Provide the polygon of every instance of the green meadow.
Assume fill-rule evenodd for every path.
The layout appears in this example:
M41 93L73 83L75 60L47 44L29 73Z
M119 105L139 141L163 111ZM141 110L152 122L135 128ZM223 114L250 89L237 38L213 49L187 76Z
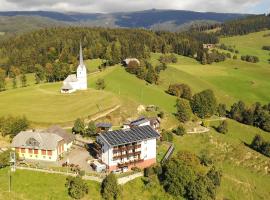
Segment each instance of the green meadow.
M171 83L187 83L192 89L193 93L208 89L213 89L219 102L225 103L229 106L238 100L242 100L248 104L258 101L265 104L270 102L270 64L266 63L270 53L261 49L263 45L270 45L269 39L262 36L270 31L265 31L242 36L222 38L220 43L233 46L241 52L237 60L228 59L224 62L207 65L202 65L193 59L178 55L178 62L174 64L168 64L168 68L160 73L160 85L151 85L126 72L123 67L119 66L110 67L98 73L90 73L97 71L103 60L87 60L86 64L89 72L88 84L91 89L67 95L60 94L59 90L62 83L45 83L36 85L32 74L27 75L29 87L12 89L12 81L8 81L7 86L8 90L0 93L0 116L9 115L26 115L36 126L56 123L63 124L72 124L77 117L88 117L102 112L120 104L121 109L115 112L113 116L122 120L135 115L137 106L141 104L147 105L152 104L159 106L165 113L170 122L164 128L172 128L178 124L173 115L175 111L174 105L176 98L168 95L165 91ZM247 146L256 134L262 135L266 140L270 141L270 134L254 127L244 125L228 119L229 127L229 132L225 135L217 133L214 128L219 122L210 122L211 133L196 135L186 135L182 137L174 137L175 150L189 150L199 155L206 151L223 173L222 183L217 194L217 199L269 199L270 193L269 189L270 178L269 173L270 159L252 150ZM0 199L7 196L11 199L69 199L66 193L63 176L36 173L18 170L14 176L16 191L8 195L6 182L1 180L7 180L6 170L0 170L0 188L6 188L0 191ZM171 199L159 184L146 188L142 180L139 178L123 186L123 199ZM100 199L99 192L99 185L89 181L90 193L86 199ZM255 55L260 58L260 62L255 64L241 61L239 57L246 54ZM99 91L95 89L95 81L100 78L104 78L106 85L105 90ZM158 161L166 151L166 145L162 144L158 148ZM158 59L161 54L152 54L151 61L155 65L159 63ZM27 181L31 176L31 183Z

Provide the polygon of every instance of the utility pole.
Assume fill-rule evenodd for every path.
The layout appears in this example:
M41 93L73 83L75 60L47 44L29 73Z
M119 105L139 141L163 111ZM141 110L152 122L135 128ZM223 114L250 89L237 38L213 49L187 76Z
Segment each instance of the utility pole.
M9 194L11 191L11 172L15 172L16 170L16 156L15 152L10 152L10 163L9 178Z

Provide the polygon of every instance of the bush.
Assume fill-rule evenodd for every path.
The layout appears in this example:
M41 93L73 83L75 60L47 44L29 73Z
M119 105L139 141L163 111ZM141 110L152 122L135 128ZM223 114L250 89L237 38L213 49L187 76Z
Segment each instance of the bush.
M177 99L176 106L177 111L176 116L180 122L186 122L190 120L192 115L192 112L189 101L188 101L184 99Z
M144 175L145 177L149 177L153 175L155 175L155 171L153 166L149 167L148 167L144 169Z
M88 194L88 187L87 183L83 180L82 179L82 178L78 176L74 177L69 176L69 177L66 178L66 183L65 185L68 189L68 193L71 197L75 199L79 199L83 198L85 194Z
M179 136L183 136L186 132L186 130L184 126L183 125L179 125L174 131L175 134Z
M225 117L226 115L226 105L224 104L219 104L217 108L217 113L219 117Z
M83 119L79 118L75 120L74 125L72 129L72 133L73 131L74 133L84 135L85 131L85 124Z
M169 131L164 131L160 134L162 135L162 139L163 141L172 142L173 140L173 133Z
M100 79L100 77L96 82L96 89L99 90L104 90L106 86L105 84L105 80L104 79Z
M166 92L171 95L175 96L189 100L192 98L192 92L190 87L186 84L170 84L168 90Z
M270 142L265 141L260 135L256 135L253 140L251 144L250 143L250 147L259 152L269 157L270 157Z
M228 131L228 124L226 120L224 120L224 122L223 120L217 128L217 130L219 133L226 134Z
M117 182L117 179L115 175L111 173L107 176L106 177L103 181L101 187L101 191L102 197L106 200L115 200L120 198L121 194L121 189Z
M241 60L248 62L255 63L259 62L259 58L256 56L247 55L245 56L241 56Z

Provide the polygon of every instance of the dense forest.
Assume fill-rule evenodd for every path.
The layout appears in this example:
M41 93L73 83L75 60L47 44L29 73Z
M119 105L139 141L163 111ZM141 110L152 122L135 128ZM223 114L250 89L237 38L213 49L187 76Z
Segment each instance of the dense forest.
M221 36L225 36L244 35L249 33L261 31L266 29L270 29L270 15L267 16L263 15L252 15L244 18L241 18L234 20L227 21L223 23L209 24L205 24L193 26L191 26L190 30L193 31L198 32L202 32L211 30L217 34L215 35Z
M0 66L9 74L12 66L25 73L37 71L35 65L40 64L43 68L47 65L54 65L54 63L64 63L73 66L77 65L77 60L79 49L79 42L81 41L83 46L85 59L101 58L107 60L110 65L120 63L122 59L129 57L135 57L139 59L144 59L149 57L151 52L174 53L195 58L197 54L203 50L202 43L218 43L218 38L212 34L202 33L181 33L159 32L154 32L145 30L131 29L133 30L121 29L89 28L70 27L68 28L55 28L45 29L10 38L1 42L0 56L1 60Z
M249 16L249 17L231 21L229 21L221 25L221 29L219 32L220 35L230 36L235 35L244 35L253 32L261 31L265 29L270 29L270 16L260 15L256 16Z

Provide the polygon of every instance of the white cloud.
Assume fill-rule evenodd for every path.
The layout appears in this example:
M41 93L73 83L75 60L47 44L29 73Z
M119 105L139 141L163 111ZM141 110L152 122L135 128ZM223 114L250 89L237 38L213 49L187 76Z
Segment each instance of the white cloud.
M153 8L162 9L170 9L187 10L202 11L225 12L247 12L255 6L260 4L264 0L197 0L134 0L0 0L0 10L4 11L11 10L42 10L65 11L90 12L110 12L127 11L131 11L144 10Z

